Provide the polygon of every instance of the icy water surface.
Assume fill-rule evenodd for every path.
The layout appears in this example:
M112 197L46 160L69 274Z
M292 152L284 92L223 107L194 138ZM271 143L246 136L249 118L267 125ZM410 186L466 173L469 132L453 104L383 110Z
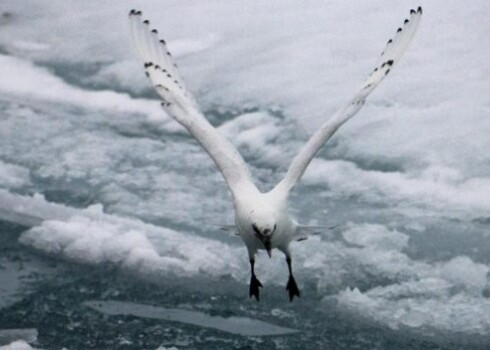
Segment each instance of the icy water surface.
M18 271L30 273L30 279L22 281L21 291L16 292L10 305L4 306L0 318L2 329L36 329L38 334L34 346L47 349L59 349L61 341L67 349L155 349L161 346L182 349L206 348L211 349L300 349L307 344L311 347L350 349L367 346L376 349L455 349L464 346L485 349L485 337L457 338L453 335L435 336L429 333L424 338L408 327L392 329L349 312L335 300L335 295L322 299L311 286L303 285L304 297L299 301L289 305L283 287L267 285L260 304L246 300L246 285L225 277L210 279L197 276L190 278L178 278L168 275L157 281L130 274L114 266L88 266L61 261L35 254L16 244L8 244L10 252L15 258L13 263ZM24 229L3 223L2 232L20 233ZM32 340L32 330L20 335ZM373 279L372 284L384 283ZM45 270L40 273L30 269ZM172 310L170 318L167 311Z
M490 83L486 45L488 2L433 1L410 4L379 0L366 3L279 1L244 3L238 0L197 2L35 1L3 1L0 12L0 349L488 349L490 342L490 161L487 151L490 147ZM126 17L129 9L140 6L167 40L184 77L211 122L235 144L246 159L260 188L268 190L282 177L293 155L315 129L345 101L373 66L381 48L413 6L424 6L424 20L406 57L367 102L362 112L340 130L312 163L291 199L291 210L301 223L337 227L292 246L295 272L303 297L289 304L285 289L288 268L278 252L257 257L257 274L264 285L260 303L248 298L249 267L246 251L239 238L219 230L220 225L233 223L232 205L223 179L197 143L164 114L128 44Z

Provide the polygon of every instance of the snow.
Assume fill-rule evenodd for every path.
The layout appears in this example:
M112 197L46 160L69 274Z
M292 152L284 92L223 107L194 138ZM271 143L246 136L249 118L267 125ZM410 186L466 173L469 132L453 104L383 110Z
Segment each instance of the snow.
M32 63L4 55L0 55L0 73L3 78L0 82L0 90L3 94L18 96L25 98L48 101L59 101L61 95L64 103L67 103L97 109L125 112L142 113L146 113L150 119L153 118L161 120L161 109L157 102L151 103L133 99L125 94L116 93L112 91L88 91L73 87L67 84L61 79L52 75L48 70L34 66Z
M0 346L0 350L34 350L34 348L29 345L29 344L22 340L17 340L19 341L15 341L9 344L4 346Z
M334 194L348 196L361 196L372 202L384 202L388 198L392 205L420 207L427 208L435 214L446 215L450 212L453 217L473 218L487 215L490 211L490 177L479 177L465 178L460 169L438 166L430 166L417 176L401 171L386 171L363 169L352 162L340 160L330 161L319 159L313 162L307 170L303 179L304 184L313 185L323 183L328 184Z
M29 169L24 167L15 165L16 164L11 164L5 163L0 160L0 186L4 188L8 188L13 189L21 187L29 183Z
M0 329L0 349L11 349L11 348L15 349L19 348L20 349L26 348L31 349L27 343L32 343L37 341L38 333L37 329L31 328L25 329ZM8 344L10 345L3 345Z
M239 277L243 277L244 259L237 259L241 254L239 248L231 248L218 241L191 235L187 236L173 230L148 224L135 220L94 212L89 209L80 212L66 220L44 220L41 225L32 228L21 236L20 241L35 248L48 253L63 256L79 262L92 264L111 263L133 271L152 276L156 278L163 273L170 273L183 276L196 275L203 273L211 275L219 275L230 274Z

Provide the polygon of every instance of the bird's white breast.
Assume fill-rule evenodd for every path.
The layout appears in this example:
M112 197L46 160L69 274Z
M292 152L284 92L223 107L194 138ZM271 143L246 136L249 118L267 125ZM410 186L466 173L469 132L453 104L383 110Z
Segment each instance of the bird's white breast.
M243 196L234 200L235 210L235 222L238 232L249 250L265 249L263 244L257 238L252 226L254 222L253 217L258 217L270 215L274 216L276 228L271 240L271 248L286 248L293 237L296 229L295 225L287 210L287 199L278 197L270 193L256 193Z

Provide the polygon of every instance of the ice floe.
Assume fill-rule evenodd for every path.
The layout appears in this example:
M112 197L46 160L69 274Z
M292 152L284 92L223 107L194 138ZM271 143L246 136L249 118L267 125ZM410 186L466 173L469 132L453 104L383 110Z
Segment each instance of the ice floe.
M136 304L131 302L115 301L86 301L84 305L107 315L130 315L138 317L177 322L215 329L233 334L248 336L273 336L296 333L298 331L290 328L282 327L258 320L244 317L232 316L228 317L212 316L201 312L181 309L172 309L148 305Z

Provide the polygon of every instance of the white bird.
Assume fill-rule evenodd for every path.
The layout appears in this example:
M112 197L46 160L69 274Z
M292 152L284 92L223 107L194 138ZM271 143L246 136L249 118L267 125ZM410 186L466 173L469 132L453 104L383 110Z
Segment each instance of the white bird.
M295 296L299 297L300 293L292 271L290 245L292 241L305 239L307 235L316 231L314 227L298 225L292 218L288 210L288 195L299 181L314 156L339 127L356 114L362 107L367 97L380 83L398 61L406 50L420 22L422 10L419 6L417 10L411 10L409 17L388 42L374 70L364 82L353 98L315 132L294 158L284 178L269 192L263 193L255 186L245 162L231 142L214 128L200 111L196 101L186 88L167 48L165 41L159 39L157 29L150 30L149 20L143 20L141 11L131 10L129 14L130 30L133 45L137 54L144 63L146 74L156 90L163 100L162 105L165 111L175 120L185 127L211 157L222 174L232 195L235 212L235 228L247 247L251 268L251 275L249 295L259 300L259 289L262 285L255 275L254 267L256 254L259 249L265 249L270 257L272 249L276 248L285 254L289 273L289 279L286 287L291 302Z

